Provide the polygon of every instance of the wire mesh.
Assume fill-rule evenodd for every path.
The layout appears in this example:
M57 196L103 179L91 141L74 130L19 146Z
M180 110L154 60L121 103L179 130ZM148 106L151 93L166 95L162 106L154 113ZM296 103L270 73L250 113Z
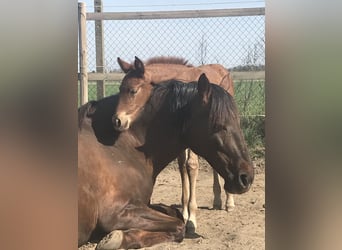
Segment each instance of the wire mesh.
M265 60L265 15L255 16L218 17L202 18L161 19L143 20L109 20L103 21L104 44L104 65L98 65L103 67L105 73L121 71L116 59L119 57L126 61L132 61L136 55L143 60L156 56L173 56L182 57L195 66L212 63L218 63L232 71L253 71L264 70ZM255 79L244 80L234 79L235 91L235 98L242 120L242 128L247 121L249 127L252 121L256 127L261 127L260 134L264 139L264 131L263 127L265 114L265 80ZM87 29L88 65L89 72L96 72L95 34L95 22L87 20ZM120 82L111 82L105 81L105 96L117 93ZM89 100L97 99L96 82L89 82Z

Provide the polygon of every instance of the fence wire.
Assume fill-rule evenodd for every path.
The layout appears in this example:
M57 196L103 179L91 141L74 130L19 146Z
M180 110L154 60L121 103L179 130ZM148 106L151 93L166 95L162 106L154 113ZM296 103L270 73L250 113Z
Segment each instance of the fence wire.
M218 63L230 68L242 65L264 65L265 61L264 52L264 24L265 20L264 16L243 16L239 17L192 18L172 19L136 20L123 20L103 21L105 55L105 62L103 66L106 72L114 71L120 69L115 59L118 57L128 60L133 60L135 55L144 60L154 56L165 55L183 57L195 66L210 63ZM96 71L95 38L95 21L87 21L88 47L88 65L89 71Z
M104 72L115 72L120 71L116 58L119 57L126 61L133 61L136 55L143 60L156 56L172 56L183 57L195 66L212 63L218 63L232 71L253 71L264 70L265 60L265 15L253 16L222 17L204 18L159 19L147 20L109 20L103 21L104 39L104 65L97 66L103 66ZM241 80L235 79L235 98L242 120L242 126L253 123L256 127L260 127L259 135L264 139L265 93L265 81L258 79ZM95 36L95 21L87 20L87 29L88 65L89 72L96 72ZM117 93L120 82L105 82L105 96ZM96 82L89 82L89 100L97 99Z

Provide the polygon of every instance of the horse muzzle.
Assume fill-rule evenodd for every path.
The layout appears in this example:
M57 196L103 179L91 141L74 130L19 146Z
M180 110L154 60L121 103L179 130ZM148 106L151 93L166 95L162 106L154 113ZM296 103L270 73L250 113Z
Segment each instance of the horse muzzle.
M231 180L225 181L224 189L230 193L235 194L241 194L247 192L250 188L253 182L254 178L254 170L250 171L242 170L240 170L233 180Z
M117 115L114 115L112 118L112 122L115 130L119 131L120 132L124 131L129 129L130 125L130 120L128 119L126 119Z

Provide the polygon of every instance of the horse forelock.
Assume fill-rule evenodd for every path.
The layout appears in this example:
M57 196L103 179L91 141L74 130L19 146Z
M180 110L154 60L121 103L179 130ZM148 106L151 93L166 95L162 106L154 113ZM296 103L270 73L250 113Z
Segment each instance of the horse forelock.
M126 84L127 84L129 79L133 79L137 78L140 79L144 77L144 73L143 75L142 73L138 71L133 68L134 69L129 70L124 77L121 83L121 85Z
M237 122L238 120L238 112L237 107L234 101L232 96L222 88L219 86L211 83L211 96L209 101L210 105L209 117L212 130L213 129L218 129L217 126L224 126L228 121Z
M153 57L146 60L145 65L158 64L173 64L184 65L189 67L193 67L193 65L187 62L189 61L185 59L180 57L164 56L159 56L157 57Z

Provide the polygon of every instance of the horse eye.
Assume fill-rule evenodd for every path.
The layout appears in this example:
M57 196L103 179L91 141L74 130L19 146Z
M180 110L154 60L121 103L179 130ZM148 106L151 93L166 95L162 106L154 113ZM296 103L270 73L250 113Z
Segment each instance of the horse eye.
M137 93L137 89L129 89L129 94L134 95Z
M225 134L230 137L233 135L232 130L226 127L224 127L223 126L222 131L224 131Z

